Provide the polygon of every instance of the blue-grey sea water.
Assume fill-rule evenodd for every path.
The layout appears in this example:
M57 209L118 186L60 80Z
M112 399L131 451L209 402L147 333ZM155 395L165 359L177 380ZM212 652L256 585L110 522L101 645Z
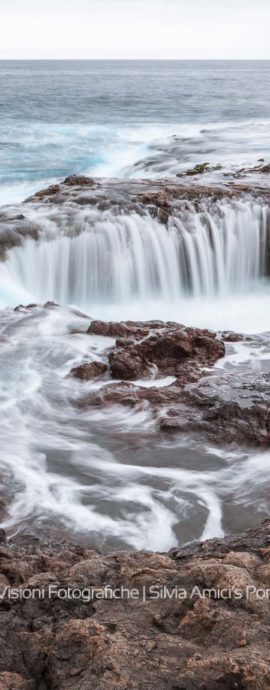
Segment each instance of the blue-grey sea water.
M194 163L207 161L227 166L253 164L260 158L270 159L270 61L12 61L0 61L0 203L21 200L31 192L47 184L72 173L120 177L156 177L173 175Z
M124 208L74 203L74 199L48 204L36 199L22 206L16 203L41 188L72 173L125 178L174 176L203 161L222 168L204 173L203 180L235 183L239 166L253 166L262 158L270 164L270 62L0 62L0 204L15 204L0 210L0 260L7 245L11 247L0 261L0 412L0 499L6 507L3 525L11 535L25 527L35 531L70 533L101 549L130 548L164 551L177 544L238 531L257 525L270 514L270 456L263 416L269 390L270 356L269 206L264 195L212 199L176 204L167 225L143 208L126 212ZM114 345L114 339L87 333L90 319L114 321L160 319L217 331L232 330L250 335L226 346L226 354L211 371L203 371L203 382L190 386L191 399L205 400L217 425L233 400L240 421L248 437L261 440L259 448L242 445L216 447L214 436L204 435L204 416L179 400L175 409L182 426L182 433L166 434L159 429L160 420L168 414L166 398L158 411L146 404L133 407L117 405L87 406L88 396L102 397L103 388L112 384L109 373L102 379L81 382L68 374L75 366L92 361L107 362L108 349ZM139 389L170 386L176 380L152 367L148 377L130 382ZM256 184L269 185L269 174L252 173ZM260 429L255 412L243 426L253 405L262 408ZM212 426L205 414L206 432ZM106 187L122 189L122 183Z

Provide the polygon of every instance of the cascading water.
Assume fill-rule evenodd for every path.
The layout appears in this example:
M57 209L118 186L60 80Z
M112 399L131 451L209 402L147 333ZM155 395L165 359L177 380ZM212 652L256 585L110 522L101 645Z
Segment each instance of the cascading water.
M199 208L187 202L175 207L167 226L141 209L129 213L114 209L106 210L72 204L30 204L24 206L23 230L37 231L38 240L23 238L22 244L8 251L0 266L0 294L3 306L56 301L63 306L15 310L10 308L0 310L1 378L0 398L1 434L0 473L11 499L4 525L11 531L23 525L42 530L46 524L92 535L93 543L165 550L176 543L239 529L248 516L249 525L268 513L269 480L268 476L269 456L249 456L210 449L203 441L187 436L166 438L159 435L150 408L77 407L73 401L110 383L110 379L82 383L68 375L72 367L84 361L104 360L106 349L114 344L114 339L88 335L89 317L65 305L77 305L94 318L117 320L129 318L174 320L184 324L259 333L270 327L269 293L267 279L269 272L269 223L267 207L257 202L243 200L199 203ZM268 334L230 346L233 350L219 366L233 378L240 369L240 388L250 371L269 373ZM142 385L157 385L152 379ZM165 378L158 385L169 385Z
M135 213L115 215L112 211L81 210L68 214L39 219L40 233L39 240L27 239L23 245L12 250L2 268L3 282L7 284L17 285L21 295L27 293L34 300L44 301L48 299L89 307L98 303L127 303L134 299L146 299L173 300L187 295L208 297L230 295L252 290L267 275L269 235L267 207L248 201L222 202L212 208L198 211L190 204L185 208L175 210L167 227L149 215Z
M214 424L212 402L233 414L239 399L245 410L255 399L261 424L260 400L268 403L270 374L270 244L269 199L269 65L265 63L208 63L179 62L97 63L17 63L4 61L0 66L1 94L0 127L0 204L12 204L0 209L0 515L9 534L25 527L47 533L76 534L99 548L143 548L161 551L190 540L222 535L256 525L270 514L270 453L265 451L265 428L260 429L261 448L228 448L225 434L223 448L210 447L201 425L193 427L193 410L183 412L183 433L159 432L159 421L174 405L166 402L157 410L145 402L135 407L85 404L89 396L102 401L102 388L113 384L109 371L96 381L81 381L69 375L73 367L90 361L108 362L108 348L114 347L114 339L88 334L90 318L115 321L160 319L193 326L248 333L248 339L226 344L227 354L206 374L210 404L200 407L208 425ZM173 379L152 368L151 379L129 382L129 386L168 386ZM187 399L196 393L206 401L205 380L188 391ZM208 161L204 174L190 176L185 173ZM21 200L43 188L42 192L20 205ZM78 183L77 174L95 177ZM58 181L71 174L74 183ZM126 103L132 77L132 93L127 107ZM171 218L166 222L167 200ZM59 305L42 305L51 299ZM260 101L260 120L255 105Z

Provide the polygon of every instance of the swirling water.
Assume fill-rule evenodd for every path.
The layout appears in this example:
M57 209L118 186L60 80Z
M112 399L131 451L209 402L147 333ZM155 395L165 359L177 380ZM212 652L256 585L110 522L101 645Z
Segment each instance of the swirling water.
M190 539L218 535L253 525L269 513L269 454L226 448L218 450L187 436L166 438L159 433L149 409L78 410L73 402L102 383L78 383L66 375L75 363L105 358L104 351L114 341L84 335L91 317L110 319L170 319L193 325L257 333L270 330L269 263L269 222L267 206L244 199L198 210L191 205L173 216L168 229L148 214L118 214L93 208L59 209L27 204L23 213L39 227L39 241L28 239L9 252L0 272L1 478L8 509L3 524L11 531L30 524L31 529L64 529L99 545L163 549ZM269 158L270 90L270 62L177 63L1 62L0 67L0 201L15 203L39 188L73 173L124 177L156 177L172 175L198 162L220 163L227 169ZM215 367L236 375L270 370L269 339L266 334L254 344L229 345L226 358ZM13 310L18 303L39 302L57 300L63 306ZM169 386L168 379L154 383Z

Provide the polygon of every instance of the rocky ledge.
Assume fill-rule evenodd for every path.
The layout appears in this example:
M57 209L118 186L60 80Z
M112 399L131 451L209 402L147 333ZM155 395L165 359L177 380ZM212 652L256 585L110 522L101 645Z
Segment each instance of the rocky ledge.
M198 212L205 211L207 205L213 208L215 204L223 199L232 200L243 198L269 204L269 183L265 184L246 181L236 182L232 179L225 179L218 183L204 183L200 176L198 181L185 175L179 177L154 180L149 179L129 180L117 180L97 179L73 175L65 179L62 183L56 184L38 192L33 196L26 200L24 207L26 208L28 203L35 205L59 206L72 204L73 208L84 206L95 207L102 211L109 209L116 214L124 212L129 213L134 211L141 215L147 212L164 224L176 213L187 208L188 204L192 203ZM232 177L243 177L241 170L241 174Z
M6 206L0 210L0 260L5 260L9 249L22 245L26 238L37 240L43 236L42 221L44 212L62 209L69 220L66 231L71 233L75 223L78 233L80 225L76 225L76 214L83 208L95 209L101 211L109 211L116 215L135 212L140 215L149 214L163 224L167 225L173 217L185 212L191 205L196 212L204 214L207 209L214 213L220 214L220 201L244 199L269 206L269 185L261 182L235 181L234 177L242 177L242 171L229 180L225 178L217 184L209 182L204 183L199 173L199 181L196 182L197 169L203 173L206 163L184 174L183 178L148 180L117 180L96 179L73 175L67 178L62 182L51 186L38 192L23 203L16 206ZM195 179L189 174L194 173Z
M84 362L71 371L72 375L84 381L99 378L103 384L98 388L83 393L74 403L81 408L120 404L131 407L146 406L154 416L159 427L163 432L194 433L200 434L212 441L224 445L230 443L268 446L270 442L270 379L267 372L259 375L257 369L242 372L240 367L232 371L221 368L211 369L216 362L225 355L225 342L228 348L232 342L247 341L257 347L262 345L261 341L232 333L215 333L205 329L187 328L177 323L160 321L107 323L93 320L87 331L88 335L109 336L115 338L115 346L105 351L104 362ZM169 376L173 378L168 381L156 383L156 379Z
M106 555L68 542L44 541L25 532L5 543L5 534L1 533L0 556L1 601L0 606L0 690L131 690L267 690L270 686L270 589L270 519L261 526L238 536L192 544L184 548L171 550L168 554L145 552L123 552Z

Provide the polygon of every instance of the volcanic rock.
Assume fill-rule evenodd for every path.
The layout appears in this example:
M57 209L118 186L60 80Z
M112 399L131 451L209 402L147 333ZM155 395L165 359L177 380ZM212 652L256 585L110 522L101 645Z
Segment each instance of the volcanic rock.
M144 552L116 552L106 555L66 541L54 541L31 538L24 547L23 540L10 540L1 550L1 571L6 583L22 593L17 599L3 594L0 610L0 690L132 690L267 690L270 686L270 653L268 641L270 633L270 601L267 595L270 578L270 519L260 526L241 535L191 544L183 548L175 547L167 554Z
M73 368L70 373L73 377L78 378L85 381L91 380L101 376L105 374L107 370L107 366L101 362L97 361L93 361L95 362L83 363Z
M91 406L105 406L117 404L133 407L147 405L152 411L160 430L170 432L199 434L203 440L207 439L216 444L259 445L267 448L270 443L270 379L267 373L258 374L255 370L232 372L212 367L225 353L225 343L247 342L255 347L261 346L263 340L256 341L250 337L228 331L218 334L204 329L188 328L173 322L112 322L92 321L86 333L116 338L115 346L107 351L109 367L112 378L121 381L114 384L106 385L99 390L91 392L75 403L78 407ZM155 385L155 378L173 376L174 380L160 387ZM143 386L142 378L152 379L152 385Z
M116 346L110 353L108 358L110 364L112 377L117 379L130 380L150 376L154 368L163 375L174 375L183 383L189 380L195 380L203 366L212 366L216 360L225 355L225 347L223 342L217 339L216 334L208 330L203 330L185 327L173 322L164 323L159 321L147 322L134 322L106 323L93 321L88 330L88 334L96 334L117 337Z
M78 175L72 175L65 178L65 179L63 183L64 184L68 186L89 187L94 186L95 184L95 179L84 176Z

